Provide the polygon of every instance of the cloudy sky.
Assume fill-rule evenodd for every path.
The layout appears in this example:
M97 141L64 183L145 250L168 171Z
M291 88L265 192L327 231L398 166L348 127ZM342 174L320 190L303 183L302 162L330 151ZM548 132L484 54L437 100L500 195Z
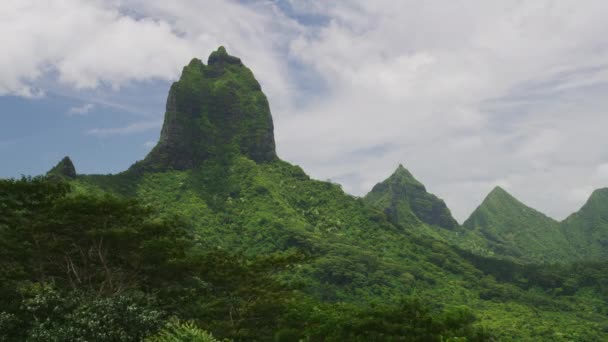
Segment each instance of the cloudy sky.
M348 193L363 195L402 163L431 191L444 199L461 223L496 184L502 186L524 202L560 220L579 208L595 188L608 185L608 0L551 1L547 0L461 1L356 0L348 1L299 0L255 1L189 0L3 0L0 4L0 119L0 178L43 173L65 155L70 155L80 173L116 173L144 157L158 139L168 87L192 57L204 59L221 44L253 70L270 100L279 155L286 160L302 166L312 177L341 183Z

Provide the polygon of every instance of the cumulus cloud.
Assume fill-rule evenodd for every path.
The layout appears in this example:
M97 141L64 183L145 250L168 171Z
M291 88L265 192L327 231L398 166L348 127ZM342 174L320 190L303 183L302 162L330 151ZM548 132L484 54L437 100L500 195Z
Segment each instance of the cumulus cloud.
M574 3L550 1L525 2L515 1L486 2L454 1L379 1L324 2L324 8L303 9L327 14L330 23L293 41L289 54L308 65L325 78L331 92L323 102L312 104L298 115L279 118L279 140L292 160L301 162L315 175L345 182L345 189L357 194L365 194L373 183L385 178L401 161L434 192L446 199L458 218L462 221L495 185L508 184L508 189L526 202L558 218L564 217L579 204L581 191L572 196L574 189L602 185L599 180L592 182L595 162L608 152L602 143L606 104L608 47L602 33L608 28L603 17L608 14L608 4L601 1L586 1ZM365 147L390 144L391 148L365 152Z
M126 81L156 78L168 79L176 76L185 60L193 53L192 46L177 35L166 22L147 18L136 19L121 13L115 8L100 1L56 0L41 2L33 0L6 0L0 6L0 29L4 52L0 57L0 94L12 94L30 96L35 93L35 81L50 73L55 73L60 82L79 88L91 88L103 83L118 87Z
M128 82L154 79L173 80L191 56L203 57L221 44L252 68L269 97L275 120L277 143L281 157L301 165L316 178L337 180L350 192L361 196L403 162L430 190L444 198L461 222L495 185L502 185L523 201L559 219L579 207L590 189L608 185L603 164L608 160L608 149L604 145L608 103L608 45L606 41L608 2L598 0L568 1L438 1L357 0L342 2L313 0L273 2L132 0L53 0L42 3L34 0L6 0L0 6L0 33L4 52L0 57L0 94L32 96L43 92L39 80L50 77L72 88L94 88L102 84L117 88ZM145 121L123 127L90 129L89 134L99 136L132 133L161 126Z
M220 0L199 1L191 0L171 2L155 0L146 1L130 0L119 1L85 0L53 0L41 2L34 0L5 0L0 5L0 37L3 43L3 53L0 58L0 95L36 96L44 92L38 86L40 78L52 77L62 84L81 89L95 88L102 84L117 88L129 82L155 79L172 80L178 77L182 68L193 57L205 58L210 52L222 44L227 45L231 53L239 53L248 64L257 69L264 83L274 88L276 93L289 88L284 80L285 72L278 72L284 65L274 51L289 28L289 20L277 20L268 14L275 8L270 5L260 8L251 8Z

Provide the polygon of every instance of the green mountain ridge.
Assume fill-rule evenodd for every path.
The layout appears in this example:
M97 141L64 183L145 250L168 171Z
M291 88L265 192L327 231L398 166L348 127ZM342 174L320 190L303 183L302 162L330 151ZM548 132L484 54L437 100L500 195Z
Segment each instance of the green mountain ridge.
M583 259L608 259L608 188L603 188L594 191L590 197L580 210L566 218L561 224L561 230Z
M488 195L480 205L463 224L469 236L474 233L484 239L476 239L483 245L477 247L477 251L487 255L494 255L510 257L529 262L562 262L566 260L571 260L574 254L574 250L559 228L559 222L524 204L500 187L496 187Z
M376 185L364 198L368 205L383 210L391 222L410 229L418 234L430 236L482 256L502 258L525 263L564 263L582 260L608 260L608 192L605 188L595 191L582 209L563 221L559 222L524 204L498 185L494 188L461 226L453 219L445 203L433 195L426 192L425 188L403 165L399 165L396 171L384 181Z
M394 173L384 181L374 186L370 193L363 198L370 205L383 208L385 212L392 222L406 226L419 224L419 222L423 222L428 225L435 226L450 230L456 229L459 225L452 215L445 202L434 195L427 192L423 184L416 180L410 172L400 164Z
M311 335L316 326L305 319L306 325L293 328L289 335L262 336L257 339L272 341L321 340L334 341L350 340L355 341L378 340L461 341L467 335L471 341L515 340L520 341L594 341L608 338L606 294L602 284L604 273L589 275L588 269L582 266L581 279L574 277L570 269L537 268L473 254L452 244L468 229L460 227L443 201L432 194L401 165L390 178L379 184L363 199L347 195L339 185L312 179L299 167L280 160L276 155L271 114L266 98L250 70L221 48L211 54L206 65L196 58L184 69L179 81L171 86L160 141L144 160L136 163L128 170L116 175L77 175L69 180L74 196L97 195L103 198L109 194L136 199L147 207L154 208L159 216L177 215L191 227L191 238L202 251L219 250L249 257L297 251L307 257L275 275L277 280L306 297L322 322L342 322L317 335ZM354 316L322 311L332 304L338 308L361 307L370 310L400 302L405 297L432 303L433 317L424 320L424 327L439 323L442 311L449 313L445 326L449 328L465 321L484 331L492 331L496 337L459 330L454 335L426 339L399 328L405 323L394 319L413 320L422 312L391 314L378 322L364 311L357 327L365 333L378 333L367 338L349 335L355 328ZM544 224L550 221L521 206L498 191L476 216L489 222L502 217L497 206L502 205ZM290 317L305 317L307 301L290 305ZM221 338L248 339L228 334L220 329L212 332ZM196 323L213 330L215 321L199 318ZM252 334L256 332L239 330L238 334Z

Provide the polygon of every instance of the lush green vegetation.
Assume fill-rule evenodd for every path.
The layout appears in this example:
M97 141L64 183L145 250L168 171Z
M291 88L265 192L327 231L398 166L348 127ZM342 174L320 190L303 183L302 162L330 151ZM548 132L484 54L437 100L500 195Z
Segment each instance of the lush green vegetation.
M573 214L561 223L561 229L568 240L574 247L579 258L590 260L608 260L608 188L596 190L585 204L578 212Z
M144 160L119 175L77 175L69 158L64 159L43 178L0 181L0 341L301 341L599 341L608 339L608 264L604 262L536 266L519 261L555 261L561 240L556 223L526 207L500 190L489 197L462 229L452 217L445 203L430 193L402 166L363 200L344 193L339 185L310 179L301 168L279 160L275 155L272 121L265 96L250 70L221 48L210 56L207 66L195 58L185 69L180 80L172 86L160 142ZM577 240L580 246L596 241L590 255L601 255L606 219L602 191L577 215L569 218L567 235L585 226L591 240ZM555 242L543 247L543 239Z
M273 124L268 101L252 72L242 64L240 59L229 55L225 48L221 47L211 54L206 65L200 60L195 58L184 68L180 80L172 85L168 97L164 124L159 142L145 159L132 167L132 171L137 172L175 169L180 170L196 167L199 163L210 158L224 158L230 154L240 153L258 162L271 161L276 159Z
M410 172L401 165L397 169L389 178L382 182L377 184L365 197L366 202L373 206L383 209L391 221L407 227L412 225L417 226L420 221L428 225L451 230L458 228L458 223L452 216L444 201L427 192L424 186L417 180L413 176Z
M509 261L483 257L451 247L447 239L436 238L420 231L448 231L443 228L425 226L420 220L407 226L392 224L384 212L371 207L363 200L345 194L338 185L310 179L300 168L280 161L259 165L246 157L238 157L228 162L208 161L194 170L148 173L132 178L125 174L114 176L80 176L73 184L77 193L102 193L106 190L132 195L166 213L178 213L191 227L202 248L227 250L249 257L296 250L306 257L275 274L277 280L304 296L293 300L306 313L327 307L333 318L314 316L307 326L321 334L327 333L314 325L314 317L320 321L333 321L330 331L339 334L339 319L345 319L344 334L355 328L351 320L376 315L389 332L385 310L396 313L394 303L419 301L425 304L430 316L440 322L445 314L463 307L476 318L471 324L477 331L488 332L500 340L596 340L605 338L606 300L602 293L602 279L592 266L584 268L580 280L573 280L571 269L527 266ZM209 330L218 338L229 336L218 330ZM281 332L289 336L286 332L302 330L297 326ZM355 339L340 334L336 339ZM587 283L581 279L594 273ZM365 326L361 331L379 329ZM361 340L370 339L370 335L361 335ZM131 186L118 186L123 182Z
M417 234L429 236L446 242L479 255L512 260L525 263L559 263L586 260L606 260L608 241L608 198L603 191L597 191L582 210L561 223L523 204L498 186L486 197L482 203L460 227L452 217L444 202L433 195L427 193L424 187L404 168L400 165L396 172L386 180L376 185L364 199L369 205L383 210L391 222Z
M568 260L574 260L575 251L560 229L558 222L531 208L520 202L500 187L496 187L486 198L463 225L465 229L463 245L479 254L486 255L504 256L527 262L562 262Z
M152 341L215 340L206 330L219 337L245 341L254 340L290 341L299 339L339 341L343 340L398 339L429 341L453 338L468 338L472 340L487 340L492 335L473 324L476 319L471 310L465 307L442 308L423 303L421 299L403 299L395 303L366 304L356 301L321 300L323 294L312 291L303 281L313 275L295 277L305 265L315 265L319 255L308 250L292 248L246 256L234 249L212 247L196 228L180 218L134 200L107 194L82 194L65 183L39 178L0 181L0 203L2 210L0 225L1 259L0 340L57 341L138 341L146 338ZM342 284L350 275L324 261L330 269L320 271L319 277ZM312 285L317 291L321 283Z

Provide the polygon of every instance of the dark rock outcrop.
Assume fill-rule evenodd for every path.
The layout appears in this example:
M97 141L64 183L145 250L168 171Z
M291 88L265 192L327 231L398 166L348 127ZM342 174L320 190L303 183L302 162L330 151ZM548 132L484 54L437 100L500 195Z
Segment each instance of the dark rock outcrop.
M236 57L229 55L223 46L209 56L207 66L200 59L194 59L184 68L180 79L171 86L167 101L165 117L159 142L143 161L137 163L132 168L146 171L181 170L193 168L206 160L214 158L225 158L235 154L242 154L259 163L272 161L277 159L275 148L272 117L267 99L252 72Z
M47 176L52 177L56 177L72 179L76 178L77 174L73 163L70 158L66 156L54 167L49 171L47 172Z

